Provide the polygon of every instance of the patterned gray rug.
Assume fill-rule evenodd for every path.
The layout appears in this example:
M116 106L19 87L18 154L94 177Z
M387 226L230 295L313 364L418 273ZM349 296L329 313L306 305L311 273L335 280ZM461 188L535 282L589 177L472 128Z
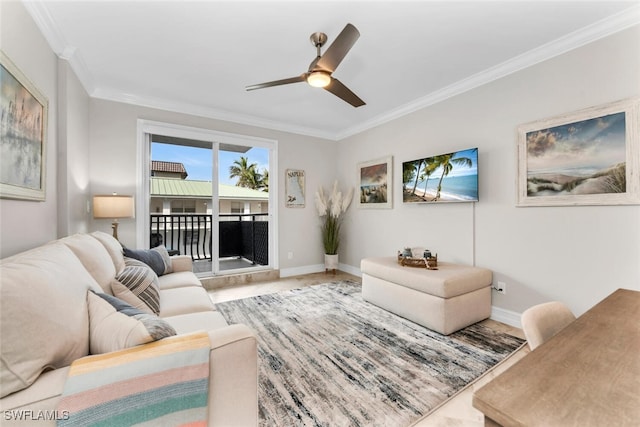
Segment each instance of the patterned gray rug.
M441 335L381 309L362 300L360 283L346 281L324 284L279 293L216 304L229 323L245 323L257 332L259 343L259 415L261 426L407 426L467 385L518 348L524 341L476 324L448 336Z

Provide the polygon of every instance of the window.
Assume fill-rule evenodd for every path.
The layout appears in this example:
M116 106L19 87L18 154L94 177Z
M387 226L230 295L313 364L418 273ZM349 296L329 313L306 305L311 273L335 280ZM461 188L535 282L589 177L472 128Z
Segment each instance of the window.
M176 214L181 213L195 213L196 211L195 200L172 200L171 203L171 212Z
M241 214L244 213L244 203L240 202L231 202L231 213Z

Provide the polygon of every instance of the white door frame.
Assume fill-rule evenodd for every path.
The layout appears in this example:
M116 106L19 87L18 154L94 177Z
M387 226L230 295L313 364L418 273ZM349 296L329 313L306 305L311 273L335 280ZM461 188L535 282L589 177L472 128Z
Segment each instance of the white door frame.
M278 248L278 178L277 155L278 141L270 139L218 131L207 129L142 119L137 119L137 155L136 210L138 214L136 220L136 245L141 248L146 246L149 239L150 161L150 134L156 134L211 142L212 146L218 143L256 147L269 148L269 246L268 250L269 266L274 269L279 269ZM216 225L219 208L215 202L212 207ZM216 262L219 251L217 243L214 249ZM217 187L213 191L213 195L217 194ZM218 170L217 162L213 169Z

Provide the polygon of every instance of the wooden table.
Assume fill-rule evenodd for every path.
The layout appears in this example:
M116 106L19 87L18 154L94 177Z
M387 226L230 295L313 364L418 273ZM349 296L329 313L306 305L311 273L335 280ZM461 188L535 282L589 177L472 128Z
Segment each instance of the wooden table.
M540 346L502 374L474 393L473 406L485 414L485 425L562 427L573 426L640 426L640 292L619 289L591 309L551 339Z

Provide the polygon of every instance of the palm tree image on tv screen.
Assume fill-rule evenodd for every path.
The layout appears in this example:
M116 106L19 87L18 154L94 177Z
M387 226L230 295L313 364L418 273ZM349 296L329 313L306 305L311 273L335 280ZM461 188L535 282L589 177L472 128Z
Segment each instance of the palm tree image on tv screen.
M403 162L403 202L409 203L478 202L478 148L473 148L454 152Z

